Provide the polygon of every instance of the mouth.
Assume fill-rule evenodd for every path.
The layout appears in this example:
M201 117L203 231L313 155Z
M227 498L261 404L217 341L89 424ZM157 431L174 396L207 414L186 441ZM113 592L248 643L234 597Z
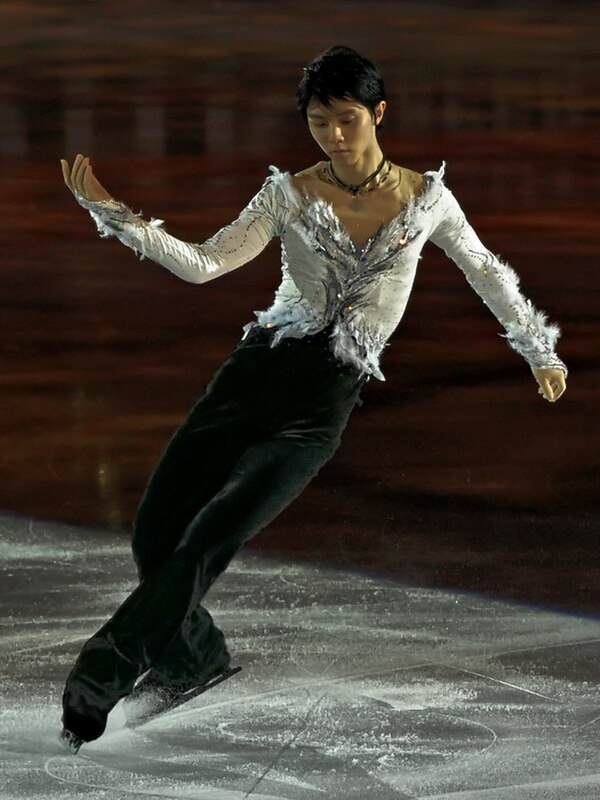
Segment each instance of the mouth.
M332 151L332 154L336 154L348 152L348 150L346 149L344 150L336 150Z

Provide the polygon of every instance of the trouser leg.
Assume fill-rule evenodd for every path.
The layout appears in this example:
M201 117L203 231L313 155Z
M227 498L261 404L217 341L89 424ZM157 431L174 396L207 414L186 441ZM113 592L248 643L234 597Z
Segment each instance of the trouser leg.
M198 512L223 485L251 439L244 385L248 383L240 367L243 361L235 351L218 369L185 421L178 428L165 448L149 481L136 515L132 547L140 581L146 580L175 550L187 526ZM95 738L101 734L106 720L106 708L112 704L112 699L121 689L120 676L113 674L109 663L110 629L106 640L91 638L67 680L63 699L65 727L82 733L82 738ZM200 614L198 620L203 626L207 656L217 662L226 656L226 649L222 633L213 625L208 624L208 614ZM158 603L149 606L145 622L131 633L144 643L146 628L151 636L154 620L161 618L160 597L169 586L156 587ZM172 639L178 639L179 632L175 628Z
M177 429L164 449L150 477L136 512L133 525L132 550L140 580L147 576L163 563L178 545L187 526L197 513L225 484L233 468L247 447L261 435L261 430L251 417L243 399L234 399L242 392L232 376L226 380L222 378L218 384L219 390L210 390L216 379L209 384L184 421ZM231 397L226 399L221 396L226 393Z
M176 633L153 663L150 672L152 678L164 683L191 686L199 684L230 666L231 656L223 632L215 623L210 613L201 603L195 608L189 611Z
M225 483L231 471L248 445L265 437L271 429L271 416L260 390L265 384L265 366L268 377L272 358L264 344L246 344L236 348L218 369L185 421L180 425L162 454L145 490L134 521L132 548L140 581L157 568L174 550L191 520ZM190 610L181 626L152 666L152 677L166 681L194 679L198 680L229 665L230 657L223 635L206 609L199 605Z
M245 450L223 486L189 523L173 552L157 567L145 577L112 617L84 646L67 680L63 700L64 726L88 741L98 737L104 730L107 714L121 698L130 692L138 676L149 668L174 636L188 614L197 605L240 547L274 519L305 487L334 452L339 440L332 447L287 437L254 443Z
M203 397L173 438L149 483L135 521L133 548L141 579L172 551L192 517L216 492L244 448L256 438L268 438L275 434L307 443L313 441L335 448L356 396L357 385L354 378L340 375L332 357L300 342L288 342L274 351L261 341L247 343L235 351L215 375ZM230 655L223 635L206 609L200 604L189 612L169 643L152 664L151 677L166 682L197 682L229 665Z
M89 741L102 734L109 710L130 691L137 677L155 663L175 642L215 578L223 571L239 547L279 514L301 491L335 451L360 387L356 376L340 369L321 351L290 340L272 350L260 343L250 342L222 364L195 411L174 438L151 483L156 491L149 492L139 517L143 522L134 538L134 551L142 582L100 631L87 642L68 678L63 696L64 726ZM209 652L210 637L222 648L222 635L199 607L198 625L188 631L185 640ZM153 531L148 538L141 531Z
M208 426L202 422L203 401L201 400L172 438L162 455L148 483L135 517L132 549L140 580L151 574L174 551L187 527L197 513L216 493L226 481L229 473L250 441L248 432L241 426L236 424L233 413L224 414L220 426ZM165 682L193 680L198 681L230 665L230 656L223 633L216 625L207 609L200 605L190 610L172 638L152 664L152 677Z

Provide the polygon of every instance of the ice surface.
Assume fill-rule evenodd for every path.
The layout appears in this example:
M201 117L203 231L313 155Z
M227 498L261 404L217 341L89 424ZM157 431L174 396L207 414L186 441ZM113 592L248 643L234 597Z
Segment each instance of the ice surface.
M206 605L226 634L233 661L243 672L179 709L135 730L126 729L120 704L113 711L104 737L67 756L58 742L62 685L79 648L136 585L128 542L109 532L5 515L0 517L2 682L0 688L0 797L24 800L121 799L137 797L278 800L406 800L598 800L600 793L598 675L600 628L598 620L391 581L305 563L288 563L243 549L206 596Z

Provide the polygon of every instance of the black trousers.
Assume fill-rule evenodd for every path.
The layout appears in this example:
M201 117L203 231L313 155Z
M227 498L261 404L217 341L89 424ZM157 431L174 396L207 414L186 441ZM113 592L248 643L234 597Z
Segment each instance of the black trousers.
M333 356L326 345L330 327L317 334L299 339L286 338L272 348L270 342L275 329L256 327L230 354L215 373L188 416L172 436L150 478L136 514L132 546L140 583L107 623L87 641L67 679L63 697L63 722L66 728L88 742L101 736L109 712L133 687L138 677L150 668L162 680L194 685L219 671L231 661L224 637L200 601L240 548L279 515L297 497L339 447L341 435L368 376Z

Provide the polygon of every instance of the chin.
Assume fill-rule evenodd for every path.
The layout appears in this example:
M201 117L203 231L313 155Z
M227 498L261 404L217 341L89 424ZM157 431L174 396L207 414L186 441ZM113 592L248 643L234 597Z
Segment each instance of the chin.
M333 153L328 156L333 161L339 161L344 162L348 160L351 156L351 150L343 153Z

